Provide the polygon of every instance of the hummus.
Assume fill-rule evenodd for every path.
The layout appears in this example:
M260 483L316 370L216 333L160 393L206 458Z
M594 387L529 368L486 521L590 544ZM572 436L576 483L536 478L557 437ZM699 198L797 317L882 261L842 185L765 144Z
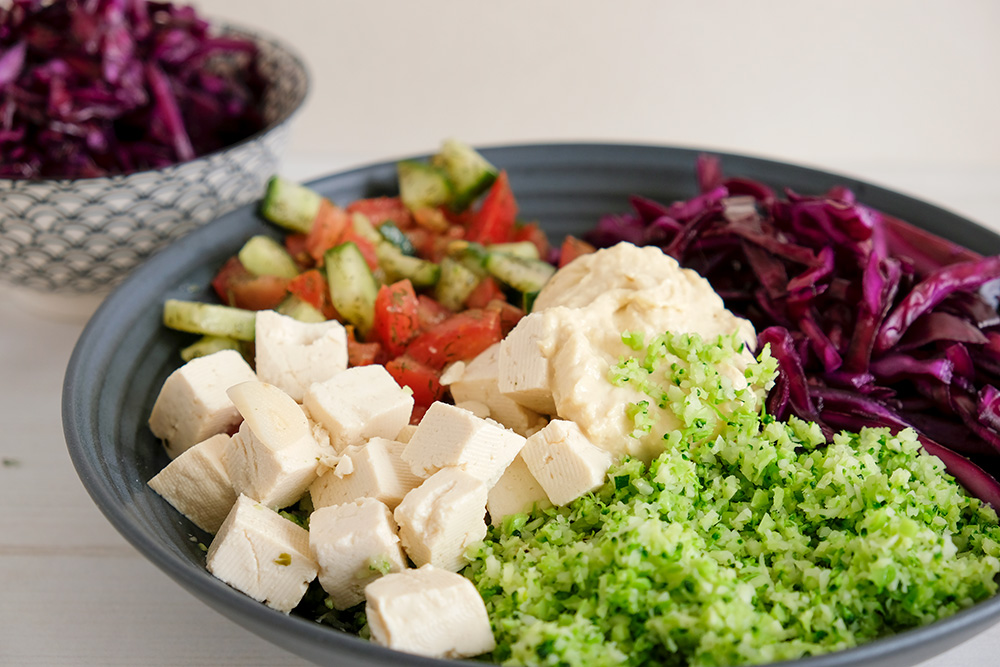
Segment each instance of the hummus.
M538 296L532 317L543 317L538 347L548 366L548 383L558 418L575 421L593 443L617 456L628 454L647 462L662 452L662 435L681 424L669 410L656 411L658 418L651 432L639 438L632 436L634 425L626 413L628 405L649 398L633 388L614 386L609 380L609 369L623 357L636 354L620 340L623 332L643 332L647 339L664 332L697 333L705 340L736 333L746 342L748 349L742 361L719 370L738 387L745 386L744 371L757 344L753 325L729 312L708 282L692 270L685 269L658 248L622 243L578 258L555 274Z

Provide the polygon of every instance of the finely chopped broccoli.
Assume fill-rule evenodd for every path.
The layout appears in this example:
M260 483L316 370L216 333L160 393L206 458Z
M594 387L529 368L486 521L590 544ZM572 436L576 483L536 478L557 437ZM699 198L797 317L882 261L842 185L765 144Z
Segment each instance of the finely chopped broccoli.
M768 662L839 650L947 616L996 592L1000 559L1000 533L995 512L961 490L937 459L922 452L914 433L873 429L840 434L828 445L817 426L793 418L783 423L764 414L762 396L774 379L776 364L766 351L746 372L747 387L736 387L716 371L717 363L740 351L739 341L725 338L705 344L697 336L664 334L646 345L639 335L622 338L643 356L622 360L612 371L612 383L632 383L650 398L629 408L638 435L649 427L651 410L672 409L683 428L665 435L664 452L648 466L629 458L614 465L603 488L566 506L508 517L468 552L473 561L465 572L485 598L498 646L487 658L510 665L731 665Z

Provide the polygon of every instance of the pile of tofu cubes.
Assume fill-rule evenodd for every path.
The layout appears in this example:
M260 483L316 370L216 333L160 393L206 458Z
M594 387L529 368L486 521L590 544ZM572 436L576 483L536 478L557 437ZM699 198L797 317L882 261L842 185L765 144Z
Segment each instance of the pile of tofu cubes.
M190 361L167 377L151 413L149 427L164 443L172 461L148 484L202 530L215 535L207 553L207 567L214 577L286 614L296 607L316 577L338 610L364 603L373 640L390 648L435 657L469 657L494 650L494 640L485 605L472 583L458 573L466 564L465 549L485 537L488 524L536 506L563 505L603 484L611 456L588 441L575 423L552 418L542 391L512 387L502 368L521 369L514 383L524 385L523 364L504 361L519 351L505 340L466 363L458 362L443 373L454 403L434 402L415 426L410 424L414 404L410 389L399 386L382 365L347 368L347 335L339 322L303 323L272 311L260 311L256 317L255 370L236 351L226 350ZM308 531L276 512L296 503L308 493L313 507Z

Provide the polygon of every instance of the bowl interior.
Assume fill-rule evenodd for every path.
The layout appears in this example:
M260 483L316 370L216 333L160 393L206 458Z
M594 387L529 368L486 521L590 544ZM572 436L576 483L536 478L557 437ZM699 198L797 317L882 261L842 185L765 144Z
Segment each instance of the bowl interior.
M204 602L270 641L315 662L351 665L398 664L429 665L441 662L399 654L304 619L275 612L214 579L204 568L204 554L198 543L210 540L145 485L169 460L145 423L165 376L181 364L178 352L192 337L160 326L162 302L168 298L212 300L209 283L217 268L254 233L280 235L257 216L254 206L243 207L184 237L140 267L101 306L79 339L64 380L63 421L69 451L83 483L112 524L145 556ZM483 150L485 157L507 169L524 218L540 221L552 240L593 227L601 214L626 211L631 193L666 200L695 195L694 163L699 151L649 146L577 144L503 147ZM820 193L837 184L853 188L860 201L988 254L1000 253L1000 236L944 210L876 186L824 172L743 156L721 155L724 173L749 177L804 193ZM793 664L827 667L868 664L911 665L955 645L1000 619L1000 597L995 597L943 621L847 651L797 661ZM388 162L316 180L311 186L336 202L395 192L395 164Z

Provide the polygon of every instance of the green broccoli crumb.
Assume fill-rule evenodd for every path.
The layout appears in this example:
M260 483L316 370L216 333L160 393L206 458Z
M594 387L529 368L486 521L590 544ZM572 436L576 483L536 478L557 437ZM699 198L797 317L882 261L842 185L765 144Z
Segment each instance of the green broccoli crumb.
M664 452L649 465L628 457L612 466L604 487L567 505L506 518L468 551L473 562L463 571L484 596L498 646L488 658L507 665L610 665L685 664L700 666L775 662L839 650L945 617L995 593L1000 565L1000 530L994 510L968 495L945 471L940 460L923 452L913 432L876 429L840 433L828 444L817 425L798 420L778 421L764 414L762 399L774 379L777 365L767 352L746 368L747 387L736 388L714 369L742 349L735 337L704 343L697 336L664 334L642 349L642 338L629 333L626 340L640 355L617 364L610 380L638 387L649 397L628 410L639 433L658 404L674 412L682 425L663 437Z

